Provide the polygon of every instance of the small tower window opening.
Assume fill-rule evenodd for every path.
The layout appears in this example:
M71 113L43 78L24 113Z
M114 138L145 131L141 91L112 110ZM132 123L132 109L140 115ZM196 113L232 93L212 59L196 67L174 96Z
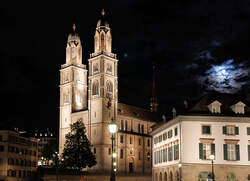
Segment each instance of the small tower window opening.
M108 80L106 84L107 90L107 92L112 93L113 91L113 86L111 82L109 81Z
M99 95L99 85L98 81L97 81L93 83L92 90L92 94L95 95Z
M100 43L101 47L100 50L103 51L104 51L104 34L102 32L101 37L101 45Z

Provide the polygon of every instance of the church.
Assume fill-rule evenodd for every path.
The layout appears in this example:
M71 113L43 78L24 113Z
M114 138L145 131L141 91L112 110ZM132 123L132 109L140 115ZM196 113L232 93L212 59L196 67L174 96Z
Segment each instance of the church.
M86 65L82 64L82 49L80 37L76 32L76 25L73 26L73 33L69 34L66 49L66 60L65 64L61 65L60 74L60 103L59 148L59 155L63 151L65 140L65 136L70 130L70 125L78 120L82 120L85 125L88 138L93 146L92 150L96 157L97 164L87 171L98 173L110 173L111 167L111 135L107 127L113 118L118 126L118 131L115 136L115 150L117 154L116 161L117 174L123 174L134 173L144 175L151 175L152 165L152 141L150 133L152 131L152 127L159 119L157 112L157 100L155 95L155 91L152 91L153 96L151 100L151 111L118 102L118 61L115 54L112 51L112 38L110 26L105 19L105 14L103 10L97 24L94 37L94 52L90 54L88 61L88 70ZM153 80L153 88L155 84Z

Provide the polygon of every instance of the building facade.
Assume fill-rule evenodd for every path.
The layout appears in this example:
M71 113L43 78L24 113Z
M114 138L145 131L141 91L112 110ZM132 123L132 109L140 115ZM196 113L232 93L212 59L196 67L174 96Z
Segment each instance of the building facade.
M58 153L58 142L55 135L55 132L54 132L48 128L45 129L40 129L35 131L32 135L37 139L38 143L38 165L53 165L55 164L51 157L52 152L54 152L55 155L57 151ZM49 148L46 155L45 150Z
M37 140L34 138L28 138L21 136L17 131L0 130L0 180L2 181L6 180L11 181L22 181L31 179L34 175L36 171L38 158L38 147Z
M68 37L66 52L66 63L61 66L60 75L60 117L59 140L59 153L62 154L65 141L65 136L70 130L70 125L78 120L82 120L87 129L87 136L93 146L93 151L96 156L97 164L88 171L110 173L111 165L111 135L108 130L108 126L113 118L119 127L119 131L116 135L115 149L117 153L116 166L117 173L132 173L151 174L151 137L149 134L151 126L155 124L156 118L155 114L140 108L120 103L118 103L118 62L116 54L112 53L112 38L109 24L105 21L104 10L97 24L94 39L94 53L90 54L90 58L88 61L88 71L86 65L82 64L82 48L80 38L76 31L76 27L73 25L73 32Z
M211 180L212 176L212 163L210 155L215 155L213 162L214 170L214 174L216 181L237 181L250 180L250 114L248 105L249 99L243 96L241 97L224 94L213 93L205 96L197 103L187 111L170 120L155 127L152 133L154 142L152 147L153 153L153 172L152 177L154 181L176 181L181 179L183 181L204 181Z

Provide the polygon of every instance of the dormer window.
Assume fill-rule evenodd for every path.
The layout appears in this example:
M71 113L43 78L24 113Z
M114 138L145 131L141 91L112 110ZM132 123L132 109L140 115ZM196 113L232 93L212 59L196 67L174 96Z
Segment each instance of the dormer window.
M209 109L211 113L221 113L221 103L220 102L216 100L217 101L215 101L208 105L208 109Z
M231 110L232 109L234 113L239 114L244 114L244 110L245 104L243 102L239 101L239 102L231 106Z

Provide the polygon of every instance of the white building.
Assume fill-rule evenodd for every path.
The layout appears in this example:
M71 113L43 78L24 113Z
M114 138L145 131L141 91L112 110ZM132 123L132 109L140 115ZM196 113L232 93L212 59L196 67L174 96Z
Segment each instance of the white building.
M214 155L214 174L216 181L245 181L250 180L250 110L248 106L250 101L249 96L244 96L225 94L213 93L208 94L201 99L183 114L178 115L173 119L155 126L151 134L154 142L152 147L153 157L153 181L171 181L175 180L190 181L207 181L212 174L212 162L209 155Z

